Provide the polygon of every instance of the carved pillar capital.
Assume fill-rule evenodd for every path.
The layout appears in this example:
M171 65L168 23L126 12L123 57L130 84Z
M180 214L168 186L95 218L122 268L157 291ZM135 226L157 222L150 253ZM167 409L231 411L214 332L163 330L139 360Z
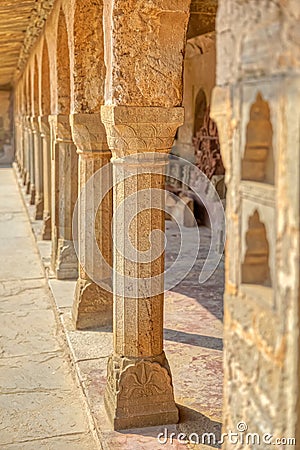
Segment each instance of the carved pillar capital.
M24 128L28 131L31 131L31 116L23 116L23 124Z
M52 130L53 135L56 142L73 143L69 115L59 114L55 115L49 115L48 118L50 126Z
M40 130L39 129L38 117L36 116L30 116L29 118L29 122L32 133L39 133Z
M139 107L117 106L102 106L101 111L102 121L106 129L108 143L114 157L121 158L132 154L150 152L156 152L167 153L172 146L175 134L177 129L184 121L184 109L180 107L162 108L164 107Z
M50 127L49 122L47 114L46 116L39 116L38 118L39 130L42 138L45 137L50 137Z
M100 113L95 113L93 114L74 114L70 115L70 122L72 133L73 140L77 148L77 152L86 154L87 157L90 154L92 157L94 153L99 153L103 154L108 153L110 156L110 151L108 145L106 135L106 130L102 122Z

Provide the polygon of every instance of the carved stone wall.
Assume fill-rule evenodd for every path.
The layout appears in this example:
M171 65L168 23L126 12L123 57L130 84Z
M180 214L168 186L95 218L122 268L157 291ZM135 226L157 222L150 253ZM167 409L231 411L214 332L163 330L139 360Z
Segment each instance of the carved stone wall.
M270 434L277 438L294 437L299 433L299 346L298 342L299 324L299 180L300 150L299 146L300 126L300 43L296 29L300 14L300 4L294 1L261 1L220 0L217 21L217 84L213 96L212 115L218 126L227 187L226 208L227 222L226 276L224 336L225 356L224 405L224 432L236 431L238 422L246 422L249 433ZM225 449L237 448L227 440L224 445ZM266 448L262 445L248 448Z

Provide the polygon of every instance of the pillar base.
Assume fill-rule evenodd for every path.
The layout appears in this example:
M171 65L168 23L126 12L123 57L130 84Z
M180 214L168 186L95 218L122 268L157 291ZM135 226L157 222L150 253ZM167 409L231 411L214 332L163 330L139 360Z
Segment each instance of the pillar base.
M58 239L56 258L55 270L56 278L59 279L76 279L78 276L78 263L77 256L75 252L73 241L69 240L62 239Z
M113 297L111 292L89 280L78 278L75 293L75 295L72 312L73 321L76 329L84 329L108 326L112 326L113 314Z
M28 196L30 194L31 184L28 174L27 173L25 185L26 187L26 191L25 191Z
M30 197L30 205L34 205L35 204L35 200L36 192L35 185L33 184L31 184L30 189L30 193L29 191Z
M36 197L35 200L36 209L35 212L35 220L42 220L43 218L44 203L42 198L40 197Z
M43 214L43 220L42 239L44 240L51 240L51 217L48 213L44 211Z
M22 181L24 186L26 186L27 180L27 172L25 168L22 170Z
M178 423L179 417L179 412L176 406L174 398L171 376L169 366L165 355L163 352L160 356L144 358L122 357L115 355L111 356L108 363L108 377L105 395L105 408L111 422L115 430L153 426Z

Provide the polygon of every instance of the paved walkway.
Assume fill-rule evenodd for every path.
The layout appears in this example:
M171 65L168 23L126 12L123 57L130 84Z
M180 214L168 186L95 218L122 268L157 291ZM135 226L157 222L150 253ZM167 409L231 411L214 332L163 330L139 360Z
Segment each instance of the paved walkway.
M199 285L198 278L210 244L210 232L205 228L200 228L201 243L195 263L183 280L165 294L165 350L171 369L175 393L175 399L180 411L180 424L116 432L112 430L104 409L103 396L106 383L106 370L108 357L112 351L112 332L111 328L86 331L76 331L70 317L76 281L55 280L49 267L51 242L40 240L41 221L29 220L22 202L12 169L0 169L0 253L1 257L0 276L0 355L0 449L33 450L46 448L56 450L94 450L99 445L105 450L186 450L211 450L220 446L211 442L212 446L180 443L177 438L180 432L188 436L195 432L200 438L203 433L213 433L218 441L221 432L222 390L223 379L222 366L222 304L224 272L223 259L214 275L203 285ZM186 271L195 249L197 228L184 229L187 238L179 264L171 271L171 280ZM167 245L166 254L166 268L176 259L180 238L179 231L173 223L166 222ZM90 431L85 410L87 404L100 441L96 444ZM41 257L46 269L53 296L50 295L41 264ZM73 377L75 370L85 393L85 400ZM34 216L34 207L27 204L29 197L23 194L30 216ZM169 437L174 432L174 440L165 439L166 433ZM157 437L160 433L162 440L158 442ZM30 225L33 229L36 237L35 241ZM54 310L59 317L57 322Z
M76 383L63 336L55 316L53 301L49 291L31 230L30 225L15 179L12 169L0 168L0 253L1 257L0 274L0 413L0 448L7 450L11 449L38 450L42 449L59 450L92 450L98 448L89 427L89 423L81 390Z

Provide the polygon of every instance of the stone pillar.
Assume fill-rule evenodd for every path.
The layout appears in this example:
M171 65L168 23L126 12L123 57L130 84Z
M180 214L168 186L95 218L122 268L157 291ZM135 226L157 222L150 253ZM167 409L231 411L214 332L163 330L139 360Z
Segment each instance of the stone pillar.
M165 179L162 171L168 160L168 153L172 145L177 127L183 123L183 108L104 106L102 110L102 119L106 128L108 141L113 156L114 200L113 204L114 214L123 201L131 202L132 196L137 195L132 208L127 205L126 210L135 216L127 228L125 215L123 220L113 220L114 255L113 259L114 327L114 351L108 363L108 378L105 396L106 409L115 429L121 429L174 423L178 422L178 411L175 404L170 369L163 348L163 321L164 281L163 277L164 267L164 185ZM143 261L141 255L145 252L150 252L151 256L148 262ZM161 195L157 194L150 198L153 189L161 190ZM136 260L132 256L132 245L138 254ZM139 209L145 210L138 214Z
M34 159L35 195L35 200L34 202L36 206L35 217L36 220L42 220L43 216L44 203L43 194L43 160L41 139L39 125L38 121L38 117L31 117L31 124L33 145Z
M100 177L99 182L89 184L89 189L81 193L81 202L79 203L78 234L80 238L78 249L81 255L79 261L85 260L85 268L79 264L79 275L76 288L72 314L74 323L77 329L97 327L112 324L112 304L111 275L112 257L111 234L112 204L112 192L105 193L110 185L110 166L105 176ZM101 120L100 112L93 114L75 114L70 116L73 139L79 156L79 190L83 189L89 179L100 169L109 163L111 155L106 138L106 132ZM103 197L94 221L93 212L97 207L95 203ZM98 246L109 267L102 263L98 255ZM96 240L91 237L94 231Z
M14 124L15 144L16 153L15 151L15 160L17 164L19 175L22 176L24 164L23 163L23 157L22 132L22 121L20 115L16 113Z
M55 274L58 279L73 279L78 277L78 263L72 239L72 220L74 207L77 199L78 189L78 159L75 146L72 140L71 130L69 120L69 115L61 115L49 115L49 123L51 128L52 176L52 197L51 201L52 211L52 267Z
M24 176L23 181L26 188L26 194L30 194L30 187L31 183L30 178L30 127L29 123L28 116L23 116L23 135L24 167Z
M50 135L50 128L48 118L48 116L40 116L38 119L41 139L41 143L43 159L43 207L44 205L43 214L43 221L42 240L51 240L51 158Z
M32 116L28 116L28 131L27 135L28 139L29 163L30 183L29 193L30 197L30 204L33 205L35 204L36 186L35 181L36 183L35 176L35 161L34 140L33 134L34 132L34 125L32 120L33 118Z

